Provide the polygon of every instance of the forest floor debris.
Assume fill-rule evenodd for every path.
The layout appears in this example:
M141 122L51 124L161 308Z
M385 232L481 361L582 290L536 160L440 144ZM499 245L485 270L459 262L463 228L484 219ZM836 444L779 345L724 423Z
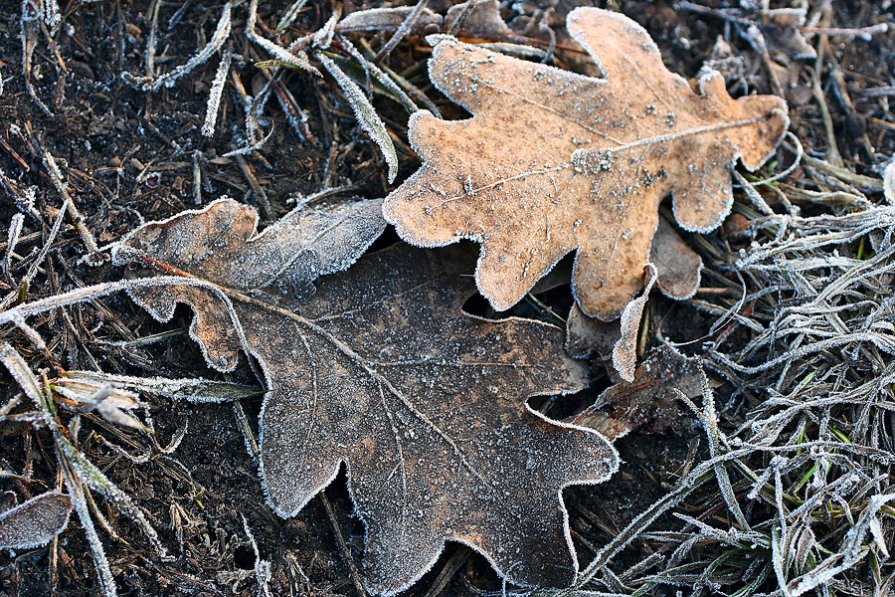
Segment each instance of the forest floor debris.
M423 108L449 119L465 118L428 80L429 34L453 34L468 43L589 74L586 58L562 27L575 2L475 2L453 7L435 0L395 8L328 3L233 1L224 4L92 1L59 6L55 0L25 0L0 14L0 222L3 394L0 405L0 526L46 499L54 506L34 550L11 538L0 556L0 594L146 593L363 595L364 526L353 514L344 474L295 518L280 520L268 506L257 477L260 384L247 361L230 374L209 369L190 337L190 314L182 308L167 325L152 321L121 292L129 283L103 249L143 223L208 205L224 193L258 209L265 227L298 206L351 197L382 198L420 165L407 136L407 115ZM694 80L706 63L719 71L733 94L780 94L790 105L791 132L773 160L757 172L737 174L733 213L717 232L683 237L705 264L695 296L680 302L652 293L629 348L642 364L654 362L666 344L701 363L707 376L698 389L689 375L672 409L664 392L661 411L650 411L627 394L607 402L597 423L625 431L615 444L624 462L609 484L564 490L580 572L575 587L610 594L704 593L801 595L823 590L849 595L893 591L895 403L895 300L892 295L895 217L895 40L892 2L604 2L640 21L656 42L669 69ZM491 595L521 591L504 585L482 556L454 543L407 595ZM534 398L531 406L558 420L575 419L597 399L624 387L604 363L605 346L587 346L592 387L569 398ZM567 260L510 312L562 326L572 306ZM476 316L496 316L479 296L464 307ZM69 511L57 492L66 492L76 515L57 538ZM644 376L646 397L666 378ZM372 248L383 249L398 239L389 231Z

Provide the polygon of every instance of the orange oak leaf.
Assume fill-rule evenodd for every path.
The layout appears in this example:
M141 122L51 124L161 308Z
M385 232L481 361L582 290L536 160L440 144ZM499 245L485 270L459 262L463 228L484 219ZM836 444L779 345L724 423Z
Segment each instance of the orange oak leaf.
M731 170L738 159L752 171L768 160L789 125L785 101L769 95L731 99L719 74L704 76L695 86L664 68L658 48L640 26L622 15L595 8L577 8L567 18L568 32L587 50L604 77L599 79L521 60L462 43L449 36L432 36L435 47L429 66L431 79L443 93L473 114L468 120L443 121L424 111L414 114L410 122L410 141L423 160L422 168L385 199L384 214L403 239L418 246L443 246L467 237L482 244L475 277L480 291L498 311L516 304L564 255L576 250L572 288L583 313L607 321L615 319L642 287L661 200L671 193L675 221L689 231L709 231L718 226L732 205Z
M489 321L462 313L462 305L473 293L472 262L465 247L429 252L402 244L364 257L347 271L317 279L313 293L307 287L319 275L352 263L384 228L379 201L355 204L332 211L298 212L258 235L254 210L226 199L201 210L137 228L112 250L116 263L147 266L184 277L184 284L131 289L132 298L159 320L171 319L177 303L188 304L196 314L190 333L201 345L210 365L225 371L234 368L239 351L252 354L260 365L267 390L260 418L261 478L272 508L283 517L294 516L335 478L343 462L347 466L349 491L366 530L364 563L369 590L391 595L409 586L435 563L447 540L465 543L482 553L507 580L524 585L569 586L578 573L562 491L567 485L601 483L618 468L618 455L606 439L593 430L549 420L525 404L530 396L573 392L585 386L586 367L563 354L563 330L544 323L517 318Z

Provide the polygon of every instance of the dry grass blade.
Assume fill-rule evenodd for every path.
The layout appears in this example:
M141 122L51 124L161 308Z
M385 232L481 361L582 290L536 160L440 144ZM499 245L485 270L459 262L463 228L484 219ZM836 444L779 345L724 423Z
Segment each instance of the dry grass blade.
M285 11L278 24L276 29L277 33L280 33L289 27L296 18L301 10L307 2L307 0L295 0L291 6Z
M207 137L213 136L224 87L230 69L231 55L230 51L225 51L222 56L212 84L205 120L202 129L202 134Z
M7 245L3 260L3 275L7 282L12 282L12 260L15 249L20 237L24 222L24 216L18 212L12 217L7 235Z
M398 170L398 161L397 154L387 128L363 91L337 64L323 53L317 52L316 57L335 80L343 92L357 119L359 124L370 136L379 147L385 158L388 169L388 179L391 183L396 178Z
M263 395L263 388L228 382L198 378L175 379L158 377L140 377L110 374L102 372L73 370L67 372L66 378L59 382L64 383L72 382L81 383L107 384L177 400L183 400L195 403L211 403L228 402Z
M152 73L142 77L132 75L127 73L123 75L126 81L139 85L145 91L157 92L163 87L171 87L181 78L191 73L197 68L207 62L215 53L221 49L230 35L232 24L232 4L229 0L225 5L211 38L207 44L184 64L178 66L169 72L159 77L153 77ZM151 42L147 53L154 56L154 48ZM162 4L157 1L156 6Z
M407 15L399 27L378 52L374 60L375 62L379 62L390 53L402 41L404 37L410 33L415 23L420 17L428 4L428 0L419 0L417 3Z
M116 597L117 589L105 551L95 527L85 495L85 490L80 480L67 467L63 466L62 470L65 483L71 497L74 508L78 516L81 527L87 539L98 578L100 591L104 597Z

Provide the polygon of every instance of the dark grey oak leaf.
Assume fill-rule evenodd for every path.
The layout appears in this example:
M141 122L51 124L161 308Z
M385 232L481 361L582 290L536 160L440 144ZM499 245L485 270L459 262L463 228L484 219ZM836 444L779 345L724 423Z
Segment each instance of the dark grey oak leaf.
M603 482L618 468L618 455L606 439L592 430L548 420L525 404L529 396L573 392L585 386L585 367L564 355L562 329L517 317L493 322L462 313L462 304L474 291L474 259L463 246L431 252L400 245L365 257L348 271L317 280L316 291L297 300L268 275L256 275L233 263L257 263L273 272L267 252L301 272L303 255L323 255L303 229L299 213L293 234L263 246L254 239L254 214L232 201L162 222L141 226L115 249L116 260L155 266L157 270L203 279L209 287L168 286L135 290L131 296L157 318L171 317L175 303L188 303L197 313L193 333L216 368L232 368L237 350L249 351L262 366L268 390L261 415L261 477L272 508L283 517L294 516L335 478L343 462L347 468L350 493L367 530L364 563L368 588L389 595L409 586L435 563L447 540L464 542L483 554L510 581L527 585L567 586L575 580L577 566L561 491L567 485ZM337 222L329 233L359 234L351 209L327 215ZM352 241L359 255L370 239Z

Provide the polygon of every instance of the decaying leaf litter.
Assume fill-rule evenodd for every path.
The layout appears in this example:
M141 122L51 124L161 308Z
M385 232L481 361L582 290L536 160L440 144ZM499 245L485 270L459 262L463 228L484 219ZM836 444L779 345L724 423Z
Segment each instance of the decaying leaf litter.
M580 490L564 492L568 502L572 532L582 562L594 561L583 573L591 588L623 592L637 589L649 591L658 586L672 587L683 583L686 586L702 583L715 587L716 584L754 592L754 587L772 589L787 581L793 594L811 590L812 582L878 583L885 591L886 561L884 555L888 529L887 493L885 474L890 464L879 453L886 450L888 438L878 418L887 409L885 375L877 379L852 353L857 346L860 350L886 350L886 306L873 304L885 297L885 230L887 220L874 204L882 205L881 166L885 163L885 155L865 152L867 147L885 147L886 137L879 137L880 128L885 136L885 127L867 127L867 142L875 134L872 143L865 143L861 136L839 138L838 160L826 154L822 142L834 137L836 122L825 122L831 117L854 116L855 105L866 106L868 102L880 104L887 95L869 95L869 100L855 91L855 87L846 87L846 95L851 92L848 104L824 106L805 117L808 106L793 101L794 129L811 150L782 181L756 186L760 193L742 192L743 203L738 202L734 206L735 215L741 216L747 223L744 233L742 225L725 226L724 233L709 236L687 236L686 239L705 259L707 269L703 272L701 289L711 289L708 293L699 293L687 303L709 315L704 317L706 337L699 339L715 343L712 345L702 346L694 353L701 355L708 363L713 377L733 384L735 392L729 388L719 388L718 413L708 401L697 406L690 401L680 403L698 414L689 420L682 419L678 446L689 442L691 449L677 461L679 469L669 468L664 479L667 490L655 495L656 504L641 503L637 510L644 512L626 529L619 528L636 513L623 514L611 495L625 486L625 470L602 488L587 491L587 496ZM149 510L155 524L155 516L162 516L181 528L179 535L202 537L203 533L212 540L202 549L210 562L221 562L233 572L222 571L218 574L199 568L186 568L170 563L160 553L155 556L155 565L165 567L168 576L199 590L213 590L215 584L253 592L252 583L273 584L264 590L312 590L312 578L346 579L349 584L335 591L352 591L362 581L350 565L353 549L363 550L362 535L352 538L352 534L364 530L359 526L353 530L345 526L350 510L345 509L341 527L327 529L327 534L336 539L330 548L336 568L344 571L325 573L318 565L316 570L307 566L310 559L302 560L302 550L283 552L276 534L265 537L259 528L277 529L278 534L284 523L272 523L253 518L246 528L241 520L229 527L234 540L226 541L220 531L204 531L191 523L184 527L184 521L205 520L189 498L185 501L159 499L158 507ZM119 336L113 345L88 340L92 337L84 324L82 306L56 312L70 321L59 322L59 314L49 324L37 319L27 319L31 327L18 327L27 334L13 336L17 348L25 351L38 370L41 359L49 359L52 365L58 343L51 342L43 356L35 356L23 338L30 336L31 340L54 337L46 332L55 324L63 330L74 327L89 341L75 345L75 349L64 343L61 355L88 366L87 368L101 369L90 362L98 351L102 363L119 361L112 365L113 370L134 372L136 369L122 368L122 355L128 365L156 378L167 359L145 354L160 345L179 352L181 356L189 355L184 343L168 341L170 332L156 328L164 334L155 343L135 343L132 334L123 347ZM81 421L100 432L90 435L84 449L94 458L109 458L103 455L104 449L120 458L125 454L132 460L143 463L123 467L130 475L147 475L146 469L157 466L164 472L155 476L162 479L177 474L160 463L172 457L172 463L187 457L190 442L196 441L196 431L185 431L180 424L167 428L175 440L166 448L178 448L162 456L162 447L154 439L148 443L127 434L119 426L105 425L98 410L83 412L95 396L85 395L78 405L64 405L66 412L76 413L75 438ZM175 189L177 188L176 170L153 170L153 163L125 163L121 174L114 175L125 189L141 178L138 184L150 188L149 199L164 191L163 198L182 207L165 210L171 214L191 205L191 201L209 202L216 184L232 184L233 175L226 174L228 163L212 153L190 155L182 160L179 195L153 187L171 172ZM120 278L120 272L84 269L83 265L64 267L64 260L52 259L66 251L77 252L84 245L88 246L84 232L94 234L104 243L119 237L140 222L117 229L117 234L103 236L96 226L69 228L68 222L59 229L62 237L74 240L63 246L52 246L48 262L42 255L31 253L45 263L32 275L36 281L46 276L50 285L44 293L33 289L29 298L55 293L52 284L57 269L71 284L83 276L92 281L103 282ZM265 208L275 207L280 214L288 210L273 191L278 184L264 167L275 168L274 161L260 162L265 151L259 152L242 163L231 157L233 174L243 181L245 200L257 203L266 222L270 222L274 213L265 214ZM478 563L456 545L429 577L428 587L464 592L489 580L480 576L489 566ZM566 50L555 46L562 45L562 30L556 38L545 33L540 25L563 20L562 10L525 13L510 25L516 36L531 37L529 56L552 54L561 65ZM663 319L662 309L672 308L671 322L682 307L664 303L654 296L645 306L644 323L638 331L635 351L641 351L670 333L675 339L692 342L695 334L688 329L686 335L668 324L668 316ZM560 323L554 313L560 310L560 318L569 304L556 301L557 289L527 298L514 310L529 315L535 314L553 322ZM828 10L808 12L807 27L829 32L807 37L829 56L831 35L838 35L830 25L830 17L860 19L862 16ZM335 142L330 146L336 149L320 152L324 185L307 185L303 197L335 181L340 160L345 160ZM24 159L30 162L33 154L38 171L57 161L48 159L42 134L34 135L27 128L21 136L30 142ZM51 173L42 185L60 180L80 191L85 170L62 159L58 176ZM113 553L124 545L114 539L122 523L116 516L110 520L98 519L98 532L103 534L105 550ZM149 129L155 143L163 143L173 153L179 151L162 138L175 139L182 149L190 134L175 135L181 125ZM793 156L800 157L797 146L778 153L776 169L765 169L757 177L767 177L776 172L787 172ZM829 321L831 315L817 304L830 300L849 300L849 307L835 311L849 318L845 322ZM334 506L347 503L335 486L328 491L335 501L331 504L325 496L320 498L324 508L317 507L317 520L326 520L324 513L332 514ZM835 76L837 64L827 67L827 75L832 87L826 91L828 101L842 101L837 95L843 93ZM242 552L240 544L249 547L249 554L257 554L249 545L257 546L255 538L260 542L262 556L251 555L244 571L234 564ZM164 423L165 412L181 408L177 402L152 410L152 419L146 419L148 426ZM883 255L869 274L848 276L848 268ZM755 262L748 261L753 249L741 244L752 234L760 247L767 248L766 254ZM785 267L798 268L800 280L807 277L809 291L800 284L794 285L792 273L783 268L781 274L778 259L796 259ZM777 353L790 347L793 340L799 351L797 361L791 364L775 359ZM249 124L238 111L240 92L234 91L234 132ZM395 48L414 48L426 46L413 35L432 31L409 31L407 38ZM141 443L147 447L145 456L129 452L111 442L98 443L103 434L137 451ZM623 563L643 560L634 554L660 546L661 549L628 572ZM826 282L840 274L846 277L817 300L810 288L825 289ZM356 41L364 49L385 46L389 35ZM850 392L838 393L842 388L861 387L857 394L872 398L856 399L854 405L841 399ZM534 402L539 408L559 409L568 404L568 398ZM526 54L505 40L486 40L515 55ZM193 424L210 415L207 412L180 412L185 421ZM222 406L222 414L233 413L237 421L246 421L241 406ZM189 180L198 180L200 185L211 184L212 188L197 196L190 192ZM832 338L844 326L860 321L858 333ZM804 302L807 313L822 313L821 320L810 319L806 329L801 326L805 315L798 307ZM316 129L319 138L328 143L340 134L332 129ZM230 396L251 395L250 390L218 385L220 392L231 392ZM886 117L886 105L867 115L867 124ZM669 507L675 507L677 517L659 519L654 527L641 527L656 520ZM855 287L871 300L858 303L858 308L850 300ZM169 547L179 544L178 533L159 528L161 535L171 539ZM117 582L139 583L113 566ZM29 223L26 223L20 237L23 243L34 243L35 236L29 238ZM234 61L241 74L252 72L254 65ZM148 379L144 386L155 388L163 396L160 379ZM383 196L389 189L368 189L363 194L372 197ZM273 133L266 143L272 143L267 151L270 154L283 131ZM85 213L90 200L75 195L78 207ZM400 59L393 54L382 64L389 66L392 72ZM346 105L342 126L351 123L351 103ZM203 383L203 391L221 383L200 379L193 387ZM435 98L442 113L451 113L450 104ZM385 165L372 167L385 185ZM117 310L102 310L110 315L107 325L114 325ZM835 23L838 25L866 24L868 15L863 15L865 20ZM244 400L241 403L252 417L252 399ZM195 491L195 480L190 480L180 490ZM441 11L437 5L416 12L428 15L429 8L437 15ZM706 432L700 434L693 430L693 422L704 425ZM199 545L187 540L187 553L194 553ZM791 309L778 321L781 309L779 300ZM790 373L809 369L809 380ZM428 590L425 578L415 588L423 593ZM720 523L719 528L733 531L712 531L708 523ZM97 494L96 500L88 496L82 499L100 503L107 499ZM55 555L50 560L51 579L56 571ZM93 574L88 562L82 564L88 579ZM271 111L262 114L262 126L267 126ZM418 89L428 89L423 78L416 79ZM294 545L297 532L302 534L287 523ZM184 378L189 371L171 375L171 371L164 377ZM669 535L656 534L658 528L674 529ZM737 248L748 249L737 264ZM632 487L639 491L643 483L642 474ZM26 214L28 206L21 199L24 193L16 195ZM76 336L70 330L60 333L63 339ZM318 560L327 549L312 549ZM637 441L659 441L648 436L638 436ZM816 515L825 508L833 513L819 518ZM183 326L188 326L190 315L181 315ZM583 404L592 401L599 391L584 398ZM362 136L354 148L361 148L367 142ZM272 12L268 22L275 22L280 13ZM116 297L102 299L119 307ZM867 380L875 379L874 389L865 387ZM234 5L234 16L247 5ZM106 192L101 187L87 187L97 193ZM685 482L678 485L669 481L684 477ZM789 403L807 402L802 398L809 395L808 406ZM26 579L38 583L37 574L32 574ZM602 493L603 501L594 501L593 495ZM318 534L304 532L305 541ZM675 35L686 35L686 24ZM742 299L742 287L752 292ZM320 15L322 25L331 13ZM145 557L140 565L153 567ZM604 520L618 520L607 528ZM624 440L619 441L623 456L625 456ZM38 186L39 203L45 196ZM752 483L750 492L739 488ZM272 37L273 26L263 30ZM693 353L693 345L685 345L685 350ZM145 214L158 213L146 206ZM774 422L762 426L764 417ZM885 88L885 79L874 84ZM27 411L21 413L21 421L29 416ZM52 555L58 553L58 546L52 546ZM289 81L294 92L295 76ZM238 458L237 451L224 451ZM848 35L849 26L839 27ZM56 99L63 110L66 102ZM311 196L310 202L315 205L319 200ZM464 11L468 15L476 12L472 8ZM766 368L755 370L755 362ZM178 384L167 383L167 391ZM60 580L71 583L63 573ZM400 137L396 137L396 147L400 148ZM226 103L220 114L227 115ZM779 556L796 552L787 559ZM19 260L18 252L9 262ZM787 551L792 544L800 549ZM803 237L813 237L805 245ZM281 93L271 94L280 101ZM205 493L198 494L206 504ZM782 329L783 337L773 333ZM157 403L158 398L143 397ZM66 34L58 35L61 44ZM126 312L126 300L120 304ZM57 387L56 382L49 383L50 388ZM170 486L168 495L176 495ZM149 106L155 99L145 99ZM115 192L108 188L108 198ZM717 324L712 330L709 326L713 321ZM772 383L768 383L768 376L774 376ZM693 65L692 75L700 64ZM594 560L589 557L593 552L597 552ZM142 193L133 196L140 201ZM106 306L94 304L91 309ZM684 429L689 423L690 435ZM847 163L851 170L840 167ZM21 397L15 405L23 405ZM45 578L46 564L41 570ZM695 495L684 495L685 492L695 492ZM822 275L820 283L814 276ZM600 370L596 363L590 368ZM201 70L189 77L201 75ZM364 79L358 79L360 89ZM872 276L884 276L880 281ZM688 499L679 506L682 497ZM127 329L117 331L126 335ZM27 257L23 265L28 269ZM844 367L844 363L858 363ZM20 557L16 565L23 565ZM761 260L772 260L770 265ZM661 37L656 40L663 46ZM882 69L871 71L874 75ZM771 332L762 334L764 328ZM751 365L753 369L741 370ZM795 337L807 333L807 337Z

